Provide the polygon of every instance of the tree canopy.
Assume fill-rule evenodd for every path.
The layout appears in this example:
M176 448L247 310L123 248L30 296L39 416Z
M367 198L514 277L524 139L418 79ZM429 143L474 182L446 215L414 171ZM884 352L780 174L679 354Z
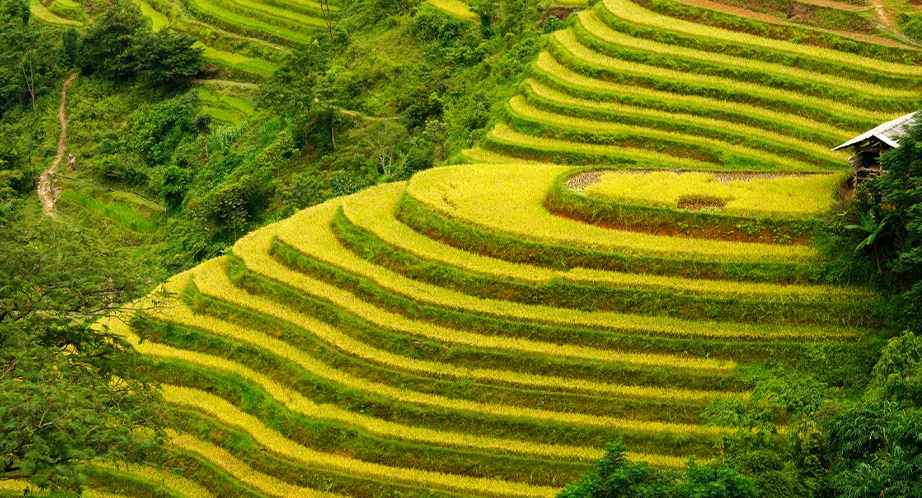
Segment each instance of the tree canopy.
M138 356L120 337L93 327L93 322L105 313L117 310L121 303L138 295L150 285L145 271L118 252L99 246L99 241L88 238L82 230L48 219L33 229L22 229L20 219L0 219L1 238L0 279L0 480L27 480L39 487L78 494L85 483L81 472L86 464L100 460L138 461L159 448L165 437L161 424L161 404L157 388L132 368Z

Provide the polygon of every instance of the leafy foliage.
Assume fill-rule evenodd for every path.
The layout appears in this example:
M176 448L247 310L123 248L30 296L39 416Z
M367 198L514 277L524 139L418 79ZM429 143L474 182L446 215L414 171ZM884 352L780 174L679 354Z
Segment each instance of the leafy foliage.
M922 323L922 124L916 123L908 129L908 133L898 139L901 146L881 156L881 164L890 172L875 181L870 189L880 193L873 196L881 201L877 207L880 219L890 217L891 241L895 253L887 265L893 272L900 288L905 290L905 304L903 309L906 323L919 332L918 324Z
M86 464L103 459L138 461L158 450L165 436L160 422L161 410L156 386L134 369L136 355L119 336L92 329L93 320L146 290L150 283L142 279L146 272L118 253L100 247L83 232L55 222L45 222L33 231L19 229L9 220L2 220L4 235L0 248L5 256L0 263L0 340L0 479L27 479L39 487L78 493L84 484L83 469Z
M632 463L625 456L626 447L619 441L607 446L605 456L598 462L595 472L587 475L578 483L569 485L556 496L560 498L733 498L752 498L756 496L754 483L723 463L699 465L690 461L687 471L683 475L651 468L647 463Z
M55 84L60 73L56 65L56 38L53 33L42 30L29 23L30 13L28 0L4 0L0 6L0 116L16 105L26 104L34 111L37 99L48 92Z
M848 497L879 496L919 496L922 492L922 467L919 463L922 452L922 443L919 436L922 432L922 392L919 381L920 354L922 342L915 334L909 332L890 340L882 351L880 359L874 369L875 378L871 388L862 402L832 420L828 444L832 465L829 481L838 496Z
M195 39L172 28L166 28L155 33L144 23L140 10L132 1L116 0L89 26L82 42L84 68L89 71L97 71L109 78L119 81L129 80L141 74L145 75L147 81L154 86L176 85L181 86L189 83L190 79L205 70L201 57L204 49L192 47Z

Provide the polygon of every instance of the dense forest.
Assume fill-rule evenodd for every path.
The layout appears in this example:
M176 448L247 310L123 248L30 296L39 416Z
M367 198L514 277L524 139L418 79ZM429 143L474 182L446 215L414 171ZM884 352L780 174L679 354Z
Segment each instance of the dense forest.
M780 26L762 18L798 2L717 2L753 10L753 17L665 0L634 1L678 27L617 18L608 3L493 0L421 3L413 0L255 3L311 11L315 31L293 43L277 24L233 24L192 1L166 16L173 2L85 1L73 22L55 24L35 17L48 6L34 0L0 0L0 484L25 482L52 496L200 496L196 482L215 496L286 496L291 491L262 489L186 446L169 450L190 434L286 485L358 496L539 496L551 491L561 497L922 497L922 122L912 125L880 162L889 173L862 184L814 223L708 218L710 211L627 209L637 234L647 222L705 240L712 233L694 223L725 223L734 238L770 246L810 247L812 260L726 261L706 256L617 251L492 227L487 219L464 218L464 201L528 192L527 168L554 168L554 186L541 185L541 209L565 211L558 219L622 220L626 217L561 187L566 167L710 170L750 173L840 171L848 164L827 152L830 139L918 104L918 84L909 81L918 63L918 14L908 10L863 47L834 29L868 30L873 9L814 7ZM256 272L246 236L302 212L306 234L314 211L350 254L406 278L478 298L591 313L613 312L698 323L714 331L744 323L752 337L735 345L705 333L652 335L648 344L615 326L541 317L427 301L405 289L393 290L353 266L310 252L282 230L264 243L274 262L395 314L375 323L333 291L319 297L277 276ZM452 406L399 401L301 374L293 358L258 350L285 340L346 372L361 372L384 386L485 405L496 399L521 408L532 399L548 411L624 417L662 409L662 423L687 424L705 436L605 432L482 413L452 419ZM523 441L546 449L514 455L470 448L443 435L387 438L357 423L297 418L253 381L140 351L163 345L258 366L320 404L425 430L499 441ZM285 453L210 414L173 401L179 385L210 393L311 450L428 474L421 477L352 476L348 467L292 466ZM692 399L671 413L673 400L624 403L588 396L585 385L561 394L546 386L529 391L497 373L495 386L473 375L516 368L532 377L629 382L646 387L732 393ZM767 301L741 296L652 289L653 283L614 284L594 272L635 273L639 275L749 285L857 289L847 303L801 304L797 294ZM732 375L621 366L580 351L563 360L520 344L568 345L642 355L663 351L705 362L741 358ZM862 85L899 89L906 97L877 96L873 118L820 104L847 78L832 51L881 63L889 70L861 69ZM294 320L259 309L260 298L329 324L349 337L313 346ZM179 319L181 305L200 316L267 333L263 346L220 337ZM361 218L359 204L393 206L391 216L427 239L411 252L380 218ZM216 298L198 264L221 260L242 301ZM475 169L432 187L437 169L468 163L494 163L510 172L494 177ZM372 344L393 363L377 370L355 360L349 341ZM777 339L755 331L823 335L827 326L855 334L851 340ZM173 488L119 469L127 465L185 475ZM551 457L553 445L591 448L591 458ZM537 284L532 271L587 270L582 282L553 274ZM691 24L751 37L697 38ZM430 335L401 335L401 323L443 327ZM388 185L408 185L406 193L338 199L362 192L390 192ZM822 51L824 59L770 44L779 41ZM481 176L480 196L452 196ZM697 77L738 82L703 91ZM656 66L663 79L644 75L630 63ZM220 63L214 47L250 62ZM820 142L816 152L792 150L797 142ZM495 262L496 275L473 262L474 256ZM864 86L841 99L862 105ZM477 486L492 479L511 485L483 491ZM187 270L193 276L174 286L166 280ZM46 180L51 210L39 200ZM710 210L721 199L695 197Z

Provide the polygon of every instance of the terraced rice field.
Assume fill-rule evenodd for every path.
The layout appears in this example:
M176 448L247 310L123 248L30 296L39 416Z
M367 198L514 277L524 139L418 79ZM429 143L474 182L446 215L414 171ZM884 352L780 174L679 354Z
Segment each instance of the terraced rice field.
M162 384L176 431L168 452L157 461L169 470L100 468L90 484L101 493L129 494L133 486L151 486L181 496L548 497L592 467L607 442L622 438L632 458L670 469L715 456L715 443L731 429L706 425L701 411L715 397L748 397L753 366L771 360L799 367L810 364L817 347L834 363L879 324L851 303L876 299L868 290L824 284L824 255L807 237L748 239L732 232L666 233L583 222L551 212L549 201L624 201L622 185L567 190L567 179L577 174L677 176L664 170L694 170L690 178L790 178L814 185L763 188L782 194L792 188L802 199L787 218L750 200L740 211L717 213L685 207L675 189L647 190L635 206L652 209L657 225L670 220L745 223L768 219L816 220L831 208L848 163L829 148L883 121L914 109L921 71L914 51L889 45L839 52L826 31L800 44L752 33L750 17L735 31L666 15L627 0L604 0L580 14L571 27L551 35L522 88L480 147L464 153L473 164L438 168L322 204L243 237L228 254L170 279L168 306L100 323L130 340L146 359L144 368ZM247 34L277 44L292 17L264 7L253 7ZM231 25L240 3L223 0L212 13ZM226 101L227 122L240 107ZM310 11L307 3L284 8Z
M780 176L750 175L719 175L715 173L680 173L660 171L648 172L626 172L613 171L601 174L598 182L585 187L584 192L590 197L631 205L661 207L676 209L695 201L710 202L721 212L746 216L812 217L829 213L835 205L840 188L848 179L848 173Z
M918 50L864 44L849 53L814 44L792 42L745 32L752 19L741 18L737 32L655 12L628 0L606 0L580 13L571 28L552 34L547 51L540 55L521 94L508 102L505 121L493 129L482 147L490 156L474 151L468 157L495 162L518 160L572 164L628 164L645 167L803 171L840 168L846 155L829 151L832 146L883 121L914 109L922 67L897 61L919 59ZM847 36L822 33L826 44L847 44ZM685 4L667 1L657 3L659 10L680 10Z
M205 61L225 70L227 76L248 81L258 81L271 75L286 54L297 47L311 42L326 25L318 2L307 0L135 0L136 5L155 31L171 25L200 39L198 46L203 47ZM81 3L70 0L56 0L47 7L39 0L31 0L31 9L33 17L44 23L62 26L81 26L86 15Z
M436 9L440 10L452 16L466 20L476 20L477 16L464 1L458 0L427 0L425 3Z
M442 239L412 223L403 207L413 205L413 220L449 218L502 237L512 233L487 221L506 212L540 210L542 194L564 167L486 165L435 169L404 183L387 184L311 208L240 239L231 254L171 278L166 287L176 296L167 306L127 320L109 319L104 325L128 338L147 359L149 372L164 386L164 398L175 407L177 430L167 458L191 458L209 465L225 481L247 489L255 496L379 496L383 493L416 496L549 496L590 467L608 441L621 437L632 447L631 457L664 467L680 467L689 457L710 458L716 440L729 429L702 424L701 409L716 396L747 397L746 366L769 358L793 362L817 342L843 352L871 323L847 312L851 300L872 298L863 290L810 284L757 283L743 279L721 281L578 267L565 268L520 263L501 254L484 254ZM466 218L443 207L467 202L461 195L445 198L452 189L467 194L503 175L528 194L462 213L482 213L484 219ZM694 241L691 253L721 266L751 261L743 244ZM815 256L810 248L766 247L759 249L780 263L813 264ZM692 264L679 253L658 251L640 242L635 246L606 246L678 265ZM171 467L171 475L209 489L219 477L200 478L195 468ZM551 241L547 234L516 232L520 240ZM577 238L554 242L576 250L586 246ZM124 489L101 478L104 491ZM587 226L565 221L579 235Z

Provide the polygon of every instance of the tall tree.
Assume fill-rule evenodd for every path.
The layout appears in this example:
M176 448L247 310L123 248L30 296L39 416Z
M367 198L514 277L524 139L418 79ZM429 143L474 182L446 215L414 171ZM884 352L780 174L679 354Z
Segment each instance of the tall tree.
M142 14L135 4L127 0L115 0L86 30L83 46L83 62L89 70L99 71L114 79L133 77L137 68L135 45L135 34L144 26Z
M27 227L20 219L0 220L0 254L5 255L0 260L0 480L27 480L42 488L62 491L66 494L79 494L85 483L81 473L84 466L98 460L138 461L159 448L166 435L161 427L161 404L157 388L132 367L139 357L120 336L92 327L100 315L117 310L124 302L141 294L149 283L140 276L145 274L123 255L107 249L80 230L52 220L43 221L37 228Z
M204 71L205 67L201 57L205 50L193 46L197 39L170 27L166 28L154 33L145 27L136 32L134 43L134 56L137 61L137 70L145 74L149 84L157 86L165 85L184 86L188 84L192 77Z
M881 156L881 163L889 172L872 182L870 188L879 192L880 203L877 208L880 212L879 218L886 218L890 220L888 227L892 234L892 242L895 254L888 266L895 273L899 286L905 290L906 305L904 311L907 324L917 332L922 332L922 121L918 121L907 129L907 134L899 138L899 147Z
M25 104L36 110L38 98L57 83L57 72L55 47L58 39L47 31L43 37L39 29L29 24L30 16L28 0L3 0L0 4L0 113L20 104Z

